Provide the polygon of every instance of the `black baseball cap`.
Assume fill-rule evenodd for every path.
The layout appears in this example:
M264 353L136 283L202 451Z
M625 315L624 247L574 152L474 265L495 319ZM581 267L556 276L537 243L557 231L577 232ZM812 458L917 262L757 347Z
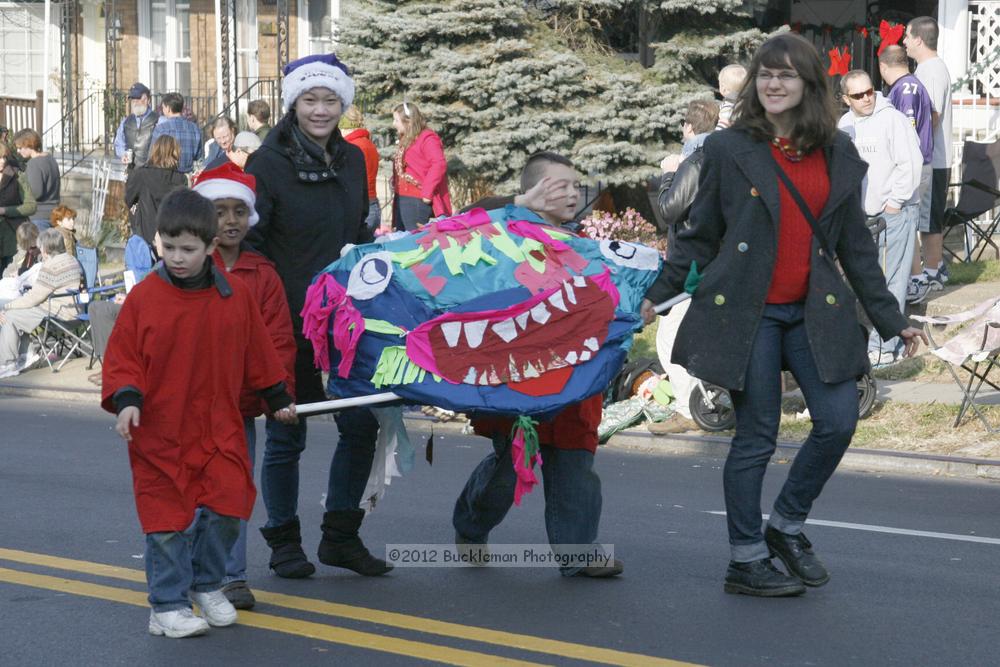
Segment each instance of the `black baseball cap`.
M150 89L141 82L136 82L130 87L128 94L128 99L138 99L144 95L150 96Z

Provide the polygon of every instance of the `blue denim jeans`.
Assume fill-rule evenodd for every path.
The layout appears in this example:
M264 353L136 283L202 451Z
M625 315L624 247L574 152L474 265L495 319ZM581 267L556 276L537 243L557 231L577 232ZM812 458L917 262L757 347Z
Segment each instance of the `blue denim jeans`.
M369 230L373 231L381 225L381 210L380 203L377 197L370 201L368 214L366 218L365 223Z
M226 557L236 539L239 528L239 519L232 517L222 516L202 506L197 510L192 524L182 532L159 532L146 534L145 565L149 593L148 600L154 611L162 612L192 607L188 595L189 591L204 592L217 590L221 588L225 570Z
M396 195L395 202L396 230L415 231L419 226L427 223L433 215L432 206L418 197L402 196Z
M330 468L325 506L327 511L358 509L371 470L379 424L368 408L351 408L336 413L335 418L338 427L339 437ZM297 425L286 425L269 418L266 422L266 441L261 474L261 490L268 516L266 527L271 528L283 525L297 518L297 504L299 488L299 459L306 446L307 420L301 416Z
M223 580L223 585L235 581L246 581L246 556L247 534L247 522L240 519L238 536L226 559L226 575ZM244 425L252 476L255 466L256 434L255 421L254 417L244 417Z
M597 537L602 505L601 482L593 467L594 455L586 450L568 450L542 445L541 449L545 504L545 521L548 538L554 552L558 554L567 552L561 545L589 545L594 543ZM459 537L469 542L486 543L491 530L501 522L513 504L516 479L510 452L511 440L502 436L493 438L494 451L482 460L472 473L456 502L453 514L453 525ZM580 567L562 567L560 572L567 576L577 573Z
M901 313L905 313L906 293L911 271L911 264L914 251L917 224L919 219L920 211L918 204L906 205L896 214L882 214L886 222L886 230L878 236L879 262L883 269L888 289L897 300ZM880 350L890 360L902 351L903 344L898 335L884 342L873 328L869 336L868 351Z
M812 420L812 430L796 456L784 485L775 502L769 523L783 532L793 534L800 532L813 503L836 468L852 438L858 418L858 393L854 380L833 384L824 383L820 378L806 334L803 304L766 305L753 345L743 391L731 391L736 418L736 429L724 468L724 489L732 561L747 562L769 557L762 531L761 501L763 477L775 448L781 412L781 371L783 366L790 370L801 388Z

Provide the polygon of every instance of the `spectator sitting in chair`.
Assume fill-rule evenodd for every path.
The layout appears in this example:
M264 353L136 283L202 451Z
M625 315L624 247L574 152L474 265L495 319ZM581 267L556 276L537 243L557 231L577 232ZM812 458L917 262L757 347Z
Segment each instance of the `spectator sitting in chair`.
M35 361L30 359L19 365L22 334L29 333L42 322L45 317L52 315L61 319L74 319L77 313L74 296L52 296L80 286L82 271L78 261L66 253L62 235L57 229L46 229L38 236L38 246L41 252L42 263L37 280L31 290L19 298L4 304L0 313L0 378L15 375ZM48 305L44 304L49 297L53 297Z
M17 251L11 262L3 271L3 278L20 276L34 266L39 261L40 252L37 246L39 231L35 224L28 222L18 226L15 234L17 247Z
M37 244L39 233L37 226L32 222L24 222L18 228L16 234L18 251L10 265L4 270L2 279L0 279L0 308L3 304L18 298L32 288L41 267L40 254Z
M75 227L77 212L73 209L63 205L58 205L52 212L50 218L50 226L59 230L63 237L66 251L71 257L76 257L76 244Z

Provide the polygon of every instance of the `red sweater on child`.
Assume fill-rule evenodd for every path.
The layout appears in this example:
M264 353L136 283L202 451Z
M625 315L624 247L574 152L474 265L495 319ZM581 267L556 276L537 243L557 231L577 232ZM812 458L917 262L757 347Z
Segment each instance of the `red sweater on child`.
M265 257L251 250L243 250L228 273L237 277L246 284L259 308L265 327L280 360L287 372L285 380L287 392L294 398L296 346L290 312L282 283L272 263ZM244 386L240 398L240 412L245 417L255 417L268 411L266 404L252 388ZM217 249L212 256L218 271L227 272L222 258Z
M804 301L807 295L811 256L812 228L794 199L779 179L780 207L777 256L766 301L773 304L794 303ZM816 219L820 216L829 194L829 180L824 152L820 150L814 150L799 161L790 161L778 147L772 145L771 149L775 159L798 190Z

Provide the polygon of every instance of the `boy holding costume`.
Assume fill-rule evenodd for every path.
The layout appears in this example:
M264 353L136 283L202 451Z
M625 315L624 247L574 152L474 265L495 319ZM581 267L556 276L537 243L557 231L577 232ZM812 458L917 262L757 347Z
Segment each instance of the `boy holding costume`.
M221 591L226 557L238 535L239 519L249 519L255 496L239 404L242 386L254 388L281 422L295 422L295 406L285 387L286 371L278 358L250 290L238 279L229 279L215 269L210 256L217 244L217 214L211 202L190 190L180 189L166 196L157 218L163 258L152 274L134 288L123 306L108 344L103 369L102 408L118 414L116 430L128 443L137 509L146 539L145 560L151 610L149 634L183 637L205 633L209 626L228 626L236 621L236 610ZM204 617L194 616L190 603L198 603Z
M286 382L289 393L293 393L296 348L289 309L283 286L272 262L242 244L247 232L259 219L255 209L256 178L230 162L203 172L196 180L192 190L213 201L218 217L218 244L212 257L218 271L237 276L246 284L259 307L265 327L286 371ZM251 609L255 603L254 595L246 582L246 521L241 521L238 538L228 557L222 591L236 609ZM256 437L255 418L267 411L259 396L250 388L244 387L239 403L247 440L251 474L255 464Z

